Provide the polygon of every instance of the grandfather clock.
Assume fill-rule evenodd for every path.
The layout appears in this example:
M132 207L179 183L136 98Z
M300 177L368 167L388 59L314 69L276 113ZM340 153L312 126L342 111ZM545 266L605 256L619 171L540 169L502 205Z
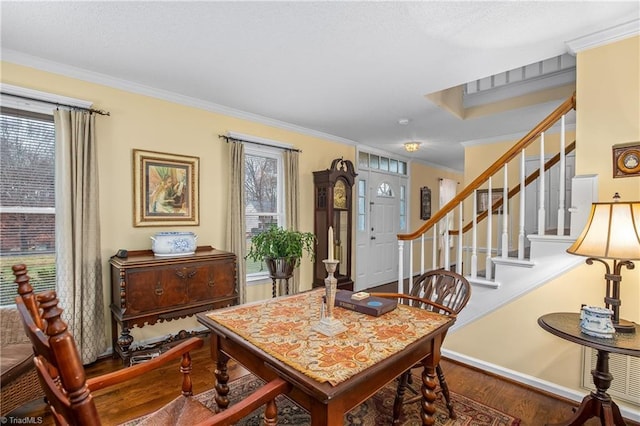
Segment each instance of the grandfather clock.
M340 261L335 276L338 282L339 289L353 290L353 282L351 277L353 229L352 224L352 190L356 175L352 161L340 159L333 160L329 169L313 172L315 192L315 210L314 229L317 241L314 264L314 270L313 287L325 286L324 281L327 275L323 260L328 258L328 233L329 227L333 227L334 257Z

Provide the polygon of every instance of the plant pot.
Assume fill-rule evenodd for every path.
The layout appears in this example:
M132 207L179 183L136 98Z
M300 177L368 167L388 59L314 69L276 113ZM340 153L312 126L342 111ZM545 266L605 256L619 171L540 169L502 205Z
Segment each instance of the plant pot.
M271 278L280 279L285 279L291 277L296 263L296 258L264 258L265 262L269 270L269 274Z

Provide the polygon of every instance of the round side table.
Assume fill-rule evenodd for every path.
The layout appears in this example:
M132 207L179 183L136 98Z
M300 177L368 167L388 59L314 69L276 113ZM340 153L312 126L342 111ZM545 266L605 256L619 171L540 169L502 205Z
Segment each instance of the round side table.
M617 353L636 357L640 357L640 326L635 323L635 333L616 333L614 337L609 339L593 337L582 333L580 327L580 313L550 313L539 318L538 323L543 329L563 339L598 350L596 368L591 372L596 389L583 399L578 409L572 418L564 422L546 426L567 426L582 425L588 418L599 416L602 425L626 426L617 405L607 393L613 378L609 371L609 353Z

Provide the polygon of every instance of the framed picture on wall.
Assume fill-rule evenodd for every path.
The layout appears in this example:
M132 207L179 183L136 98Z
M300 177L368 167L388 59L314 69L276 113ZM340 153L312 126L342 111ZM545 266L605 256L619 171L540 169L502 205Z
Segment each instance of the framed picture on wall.
M494 205L497 201L502 200L503 196L503 188L493 188L491 192L491 200L489 200L488 189L481 189L477 190L477 213L480 214L484 212L489 208ZM493 214L498 214L502 213L502 205L493 211Z
M139 227L147 226L190 225L199 225L199 158L166 153L137 150L133 149L134 203L134 226Z
M422 187L420 190L420 216L421 220L426 220L430 219L431 215L431 190L427 187Z
M612 147L613 157L613 178L632 177L640 176L640 142L634 142L625 144L615 145Z

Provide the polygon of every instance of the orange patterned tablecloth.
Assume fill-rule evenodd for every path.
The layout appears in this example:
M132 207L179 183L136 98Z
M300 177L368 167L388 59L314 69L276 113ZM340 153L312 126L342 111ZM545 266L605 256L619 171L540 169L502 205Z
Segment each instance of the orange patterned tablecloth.
M320 289L310 292L217 310L207 314L209 318L234 332L272 356L320 382L328 382L335 385L400 351L410 344L453 319L446 316L399 304L396 309L379 317L375 317L336 307L332 314L347 327L347 331L336 336L328 337L312 330L312 326L319 322L321 300L325 289Z

